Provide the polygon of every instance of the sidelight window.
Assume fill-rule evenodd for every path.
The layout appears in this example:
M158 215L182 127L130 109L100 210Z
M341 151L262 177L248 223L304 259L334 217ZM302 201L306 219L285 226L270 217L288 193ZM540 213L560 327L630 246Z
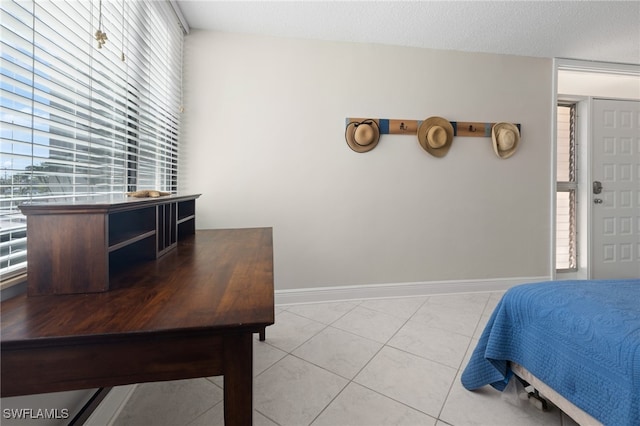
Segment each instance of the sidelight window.
M558 104L557 109L557 157L556 222L556 271L577 271L577 220L576 207L577 187L576 136L576 104Z

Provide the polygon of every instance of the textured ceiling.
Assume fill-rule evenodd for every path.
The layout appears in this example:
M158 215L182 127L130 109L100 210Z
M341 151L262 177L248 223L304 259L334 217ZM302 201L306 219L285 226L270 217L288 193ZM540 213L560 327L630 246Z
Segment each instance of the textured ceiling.
M190 28L297 38L371 43L476 52L483 52L540 57L552 57L635 64L640 64L640 1L411 1L299 1L287 2L265 1L229 1L177 0L178 4Z

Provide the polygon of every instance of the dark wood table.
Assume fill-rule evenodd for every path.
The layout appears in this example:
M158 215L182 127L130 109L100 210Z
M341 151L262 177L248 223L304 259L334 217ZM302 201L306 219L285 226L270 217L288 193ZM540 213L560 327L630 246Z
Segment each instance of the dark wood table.
M118 271L112 276L110 292L88 294L35 296L22 295L2 302L0 307L1 331L1 397L122 385L136 383L224 375L224 416L226 425L250 425L252 421L252 359L253 333L264 332L265 327L274 323L274 300L272 231L269 227L255 229L201 230L179 242L177 249L158 259Z

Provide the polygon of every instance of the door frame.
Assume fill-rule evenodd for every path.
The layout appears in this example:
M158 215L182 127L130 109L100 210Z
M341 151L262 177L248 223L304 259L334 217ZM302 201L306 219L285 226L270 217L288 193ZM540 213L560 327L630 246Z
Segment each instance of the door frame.
M551 155L550 203L551 207L550 216L550 246L549 270L552 279L591 279L591 267L592 243L591 239L592 219L592 211L590 185L592 174L592 123L593 99L626 100L638 101L640 98L617 98L602 96L591 96L586 94L576 95L569 93L558 93L558 70L579 71L587 73L600 73L626 75L634 76L640 78L640 65L626 64L604 63L555 58L553 62L553 74L552 85L553 95L551 135L552 146ZM577 106L577 113L580 118L578 122L576 151L578 164L577 218L578 244L578 271L557 273L555 268L556 246L556 228L555 224L556 210L556 187L557 111L556 107L559 100L575 102Z

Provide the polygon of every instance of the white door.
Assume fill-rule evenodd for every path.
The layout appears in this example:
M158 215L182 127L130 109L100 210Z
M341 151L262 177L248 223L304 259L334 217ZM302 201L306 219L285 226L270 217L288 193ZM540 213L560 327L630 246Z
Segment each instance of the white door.
M640 278L640 102L634 101L594 100L592 114L592 187L589 192L592 211L591 260L591 279L619 278Z

